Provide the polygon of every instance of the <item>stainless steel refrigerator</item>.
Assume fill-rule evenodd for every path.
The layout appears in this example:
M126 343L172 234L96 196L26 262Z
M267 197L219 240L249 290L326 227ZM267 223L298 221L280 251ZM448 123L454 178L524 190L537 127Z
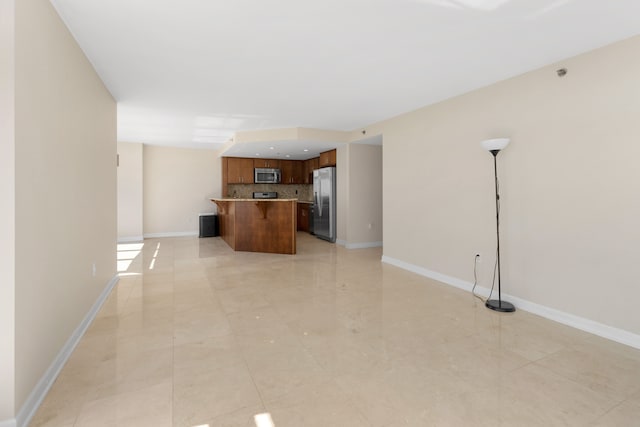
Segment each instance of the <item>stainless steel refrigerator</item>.
M336 239L336 167L326 167L313 171L314 208L313 221L313 230L316 236L320 238L334 243Z

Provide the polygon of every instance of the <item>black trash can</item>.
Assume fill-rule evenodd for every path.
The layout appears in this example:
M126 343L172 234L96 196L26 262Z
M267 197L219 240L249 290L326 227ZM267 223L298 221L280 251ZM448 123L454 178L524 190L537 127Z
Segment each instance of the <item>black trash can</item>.
M200 214L199 219L199 238L208 237L214 237L219 236L218 219L218 215L208 214Z

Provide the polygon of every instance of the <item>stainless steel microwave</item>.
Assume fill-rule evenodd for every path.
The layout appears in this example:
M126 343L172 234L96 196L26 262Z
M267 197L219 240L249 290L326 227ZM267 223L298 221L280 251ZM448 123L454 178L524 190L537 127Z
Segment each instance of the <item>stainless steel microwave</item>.
M254 183L281 183L281 173L280 169L266 168L254 168Z

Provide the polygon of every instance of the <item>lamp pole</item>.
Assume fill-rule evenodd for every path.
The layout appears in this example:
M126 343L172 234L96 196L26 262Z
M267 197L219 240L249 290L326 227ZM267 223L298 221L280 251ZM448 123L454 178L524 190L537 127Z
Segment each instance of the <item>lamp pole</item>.
M494 149L489 150L493 156L494 160L494 173L495 189L496 211L496 225L497 247L497 253L496 255L498 283L498 300L486 300L485 306L490 309L500 312L514 312L515 308L514 305L501 299L501 278L500 255L499 219L499 213L500 209L499 200L497 168L497 156L501 149Z

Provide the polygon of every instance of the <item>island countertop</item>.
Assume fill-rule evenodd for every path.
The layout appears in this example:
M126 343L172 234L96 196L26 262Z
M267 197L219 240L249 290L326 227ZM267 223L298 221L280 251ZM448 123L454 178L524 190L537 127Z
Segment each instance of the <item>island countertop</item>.
M255 202L259 201L260 202L297 202L300 200L296 199L286 199L282 198L272 199L267 199L245 198L211 198L210 200L214 202L219 201L225 202L236 201L241 201L245 202L247 201L251 202L251 201Z
M210 200L218 206L218 214L220 234L223 239L233 250L240 251L292 254L296 254L297 199L249 199L227 198L211 198Z

